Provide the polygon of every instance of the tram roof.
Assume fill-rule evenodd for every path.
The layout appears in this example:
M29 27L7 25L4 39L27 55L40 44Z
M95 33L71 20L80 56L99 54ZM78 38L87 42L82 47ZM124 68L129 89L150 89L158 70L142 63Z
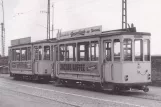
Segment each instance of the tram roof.
M41 40L29 43L20 44L11 46L8 48L20 46L31 45L43 43L51 43L65 41L72 40L85 39L92 38L103 37L108 36L106 37L121 35L142 35L151 36L151 33L145 32L136 32L136 28L130 28L126 29L121 29L115 30L105 31L98 33L85 36L77 36L65 38L61 38L61 39L56 38Z

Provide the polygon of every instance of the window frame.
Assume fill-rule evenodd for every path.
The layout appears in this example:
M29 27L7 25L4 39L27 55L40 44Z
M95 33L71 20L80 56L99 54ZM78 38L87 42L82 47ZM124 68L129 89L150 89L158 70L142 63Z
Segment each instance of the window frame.
M107 39L109 40L105 40L104 43L104 49L103 47L104 51L103 50L104 53L105 61L112 61L113 59L112 55L113 53L112 52L113 48L112 50L113 46L112 45L113 43L111 39ZM108 54L108 51L110 51L110 58L107 59L107 57L106 50ZM110 48L108 47L109 45L110 43Z
M43 52L42 55L43 57L42 58L43 60L51 60L51 46L50 45L45 45L43 46L43 50L42 50ZM46 50L47 49L47 51L49 51L49 54L44 54L48 52L45 52ZM45 48L45 47L48 47L49 49ZM47 57L47 55L49 56ZM48 58L49 57L49 58Z
M65 61L76 61L76 50L78 49L76 48L76 43L69 43L69 44L65 44L65 48L66 50L65 50ZM67 48L68 48L68 46L72 46L73 53L72 53L73 55L72 55L72 60L69 60L70 59L70 55L69 56L70 52L69 53ZM70 51L70 50L69 50ZM68 52L68 53L67 53ZM68 55L68 56L67 56Z
M59 56L58 60L60 61L65 61L66 59L66 53L65 55L66 51L66 45L64 44L59 44L58 51L59 49L58 53L59 53L58 57ZM64 56L63 60L61 60L61 52L63 52L63 58ZM63 46L63 50L61 50L61 46Z
M27 49L29 48L25 47L22 47L21 50L21 56L20 54L21 58L21 62L22 61L27 61ZM22 51L25 49L26 50L25 55L25 59L23 60L22 55Z
M90 55L88 54L92 54L90 52L90 47L89 49L90 45L90 41L85 41L83 42L78 42L77 45L77 61L90 61ZM81 60L81 54L79 54L83 52L84 54L84 58L85 59ZM80 50L80 46L83 45L84 45L84 50ZM86 53L87 51L87 55ZM86 44L85 45L85 43L86 43ZM87 46L88 46L88 47L87 48Z
M90 47L89 52L90 58L89 56L90 60L91 61L98 61L99 59L99 53L100 55L99 50L100 52L99 45L99 41L97 40L95 41L91 41L90 44L89 49ZM92 60L93 56L92 58L92 54L94 55L94 60ZM92 49L93 47L94 49L94 54L93 54ZM94 46L91 45L94 44ZM97 49L98 47L98 51ZM97 54L98 54L98 55L97 56Z
M121 60L121 42L120 38L117 38L113 39L113 61L118 62L122 61ZM115 42L116 44L115 40L119 40L119 56L117 55L115 55ZM117 61L116 59L117 57ZM118 58L119 58L119 59L118 60Z
M151 49L150 44L150 39L144 39L143 42L143 52L144 54L143 55L144 61L151 61L150 55L151 57L151 52L149 51L151 51L150 47ZM147 60L144 59L146 59L145 56L145 43L144 45L145 41L147 41L147 48L146 46L147 50Z
M139 61L143 61L143 39L134 39L134 61ZM136 47L135 49L136 45L135 42L139 40L140 42L140 57L139 55L140 59L138 60L136 58Z
M123 61L133 61L133 42L132 38L125 38L124 37L122 46L123 50ZM124 47L125 40L129 40L128 41L130 40L131 42L130 46L132 47L128 48L128 45L130 44L126 44L125 46L127 47L125 48ZM125 49L126 51L128 53L127 51L130 50L130 56L131 57L128 57L129 55L126 55L126 58L128 58L131 60L126 60L125 57ZM127 43L127 42L126 41L126 43Z
M30 61L32 60L32 47L27 47L27 60ZM30 48L30 52L29 50Z

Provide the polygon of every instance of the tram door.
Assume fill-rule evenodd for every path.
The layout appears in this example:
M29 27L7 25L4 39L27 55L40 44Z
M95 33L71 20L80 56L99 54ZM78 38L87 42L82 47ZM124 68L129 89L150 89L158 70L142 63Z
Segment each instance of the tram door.
M39 46L34 46L34 50L33 48L34 52L34 56L33 54L34 60L34 73L37 73L38 71L38 67L39 55L38 56L39 52Z
M53 63L52 70L53 68L52 77L55 78L56 76L56 63L58 60L58 47L59 46L55 45L53 47Z
M104 61L103 68L103 73L104 77L103 77L106 82L111 82L113 79L113 70L112 55L112 41L111 40L107 40L105 41L104 42L103 51L104 55L102 56L104 57L103 60L104 58L103 63Z
M39 46L34 46L34 57L33 55L34 59L34 72L36 75L39 71L38 72L39 68L39 61L43 60L42 59L42 46L40 45L41 46L37 45Z

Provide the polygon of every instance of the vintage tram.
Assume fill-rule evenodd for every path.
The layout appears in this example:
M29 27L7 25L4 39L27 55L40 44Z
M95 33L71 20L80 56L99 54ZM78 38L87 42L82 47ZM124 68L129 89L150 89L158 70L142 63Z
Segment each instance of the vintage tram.
M112 90L124 90L135 89L142 90L148 92L149 90L148 85L151 81L151 67L150 44L150 38L151 34L146 32L136 32L136 28L120 29L121 30L102 31L102 26L97 26L93 27L64 32L60 34L54 39L46 40L35 42L29 43L31 42L24 43L24 39L15 40L10 48L9 46L9 68L11 76L18 78L26 77L31 79L48 81L52 78L55 82L54 81L55 85L65 84L66 85L76 84L77 85L87 85L97 89Z
M131 28L118 30L108 31L102 32L102 26L97 26L95 27L80 29L76 30L67 32L62 32L57 39L57 43L56 47L59 54L56 54L57 60L54 66L55 67L54 72L56 79L56 85L61 84L73 84L78 83L90 85L96 88L100 88L106 90L124 90L135 89L142 90L145 92L149 91L148 85L151 81L151 68L150 45L150 38L151 34L144 32L136 32L136 28Z
M34 80L42 80L45 82L47 82L51 80L52 66L53 63L52 58L53 58L51 52L52 54L52 49L51 42L52 40L52 45L54 40L55 39L48 41L49 40L45 40L34 42L31 43L31 38L29 37L25 38L13 40L11 42L12 47L11 45L9 48L9 67L10 75L11 77L15 77L15 79L22 79L24 78Z

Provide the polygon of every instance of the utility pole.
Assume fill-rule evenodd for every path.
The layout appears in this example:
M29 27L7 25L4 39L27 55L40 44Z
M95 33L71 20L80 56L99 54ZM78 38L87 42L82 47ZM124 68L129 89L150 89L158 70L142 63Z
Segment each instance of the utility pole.
M122 29L126 29L127 27L127 0L122 0Z
M2 48L1 46L2 52L2 58L3 56L3 23L1 23L1 42Z
M54 35L54 4L52 4L52 39Z
M1 0L2 4L1 3L2 7L3 18L3 22L1 24L1 28L2 26L1 30L2 34L1 32L2 35L1 35L2 49L2 57L5 56L5 28L4 24L5 26L4 21L4 11L3 0Z
M47 39L50 39L50 0L48 0L47 11Z

